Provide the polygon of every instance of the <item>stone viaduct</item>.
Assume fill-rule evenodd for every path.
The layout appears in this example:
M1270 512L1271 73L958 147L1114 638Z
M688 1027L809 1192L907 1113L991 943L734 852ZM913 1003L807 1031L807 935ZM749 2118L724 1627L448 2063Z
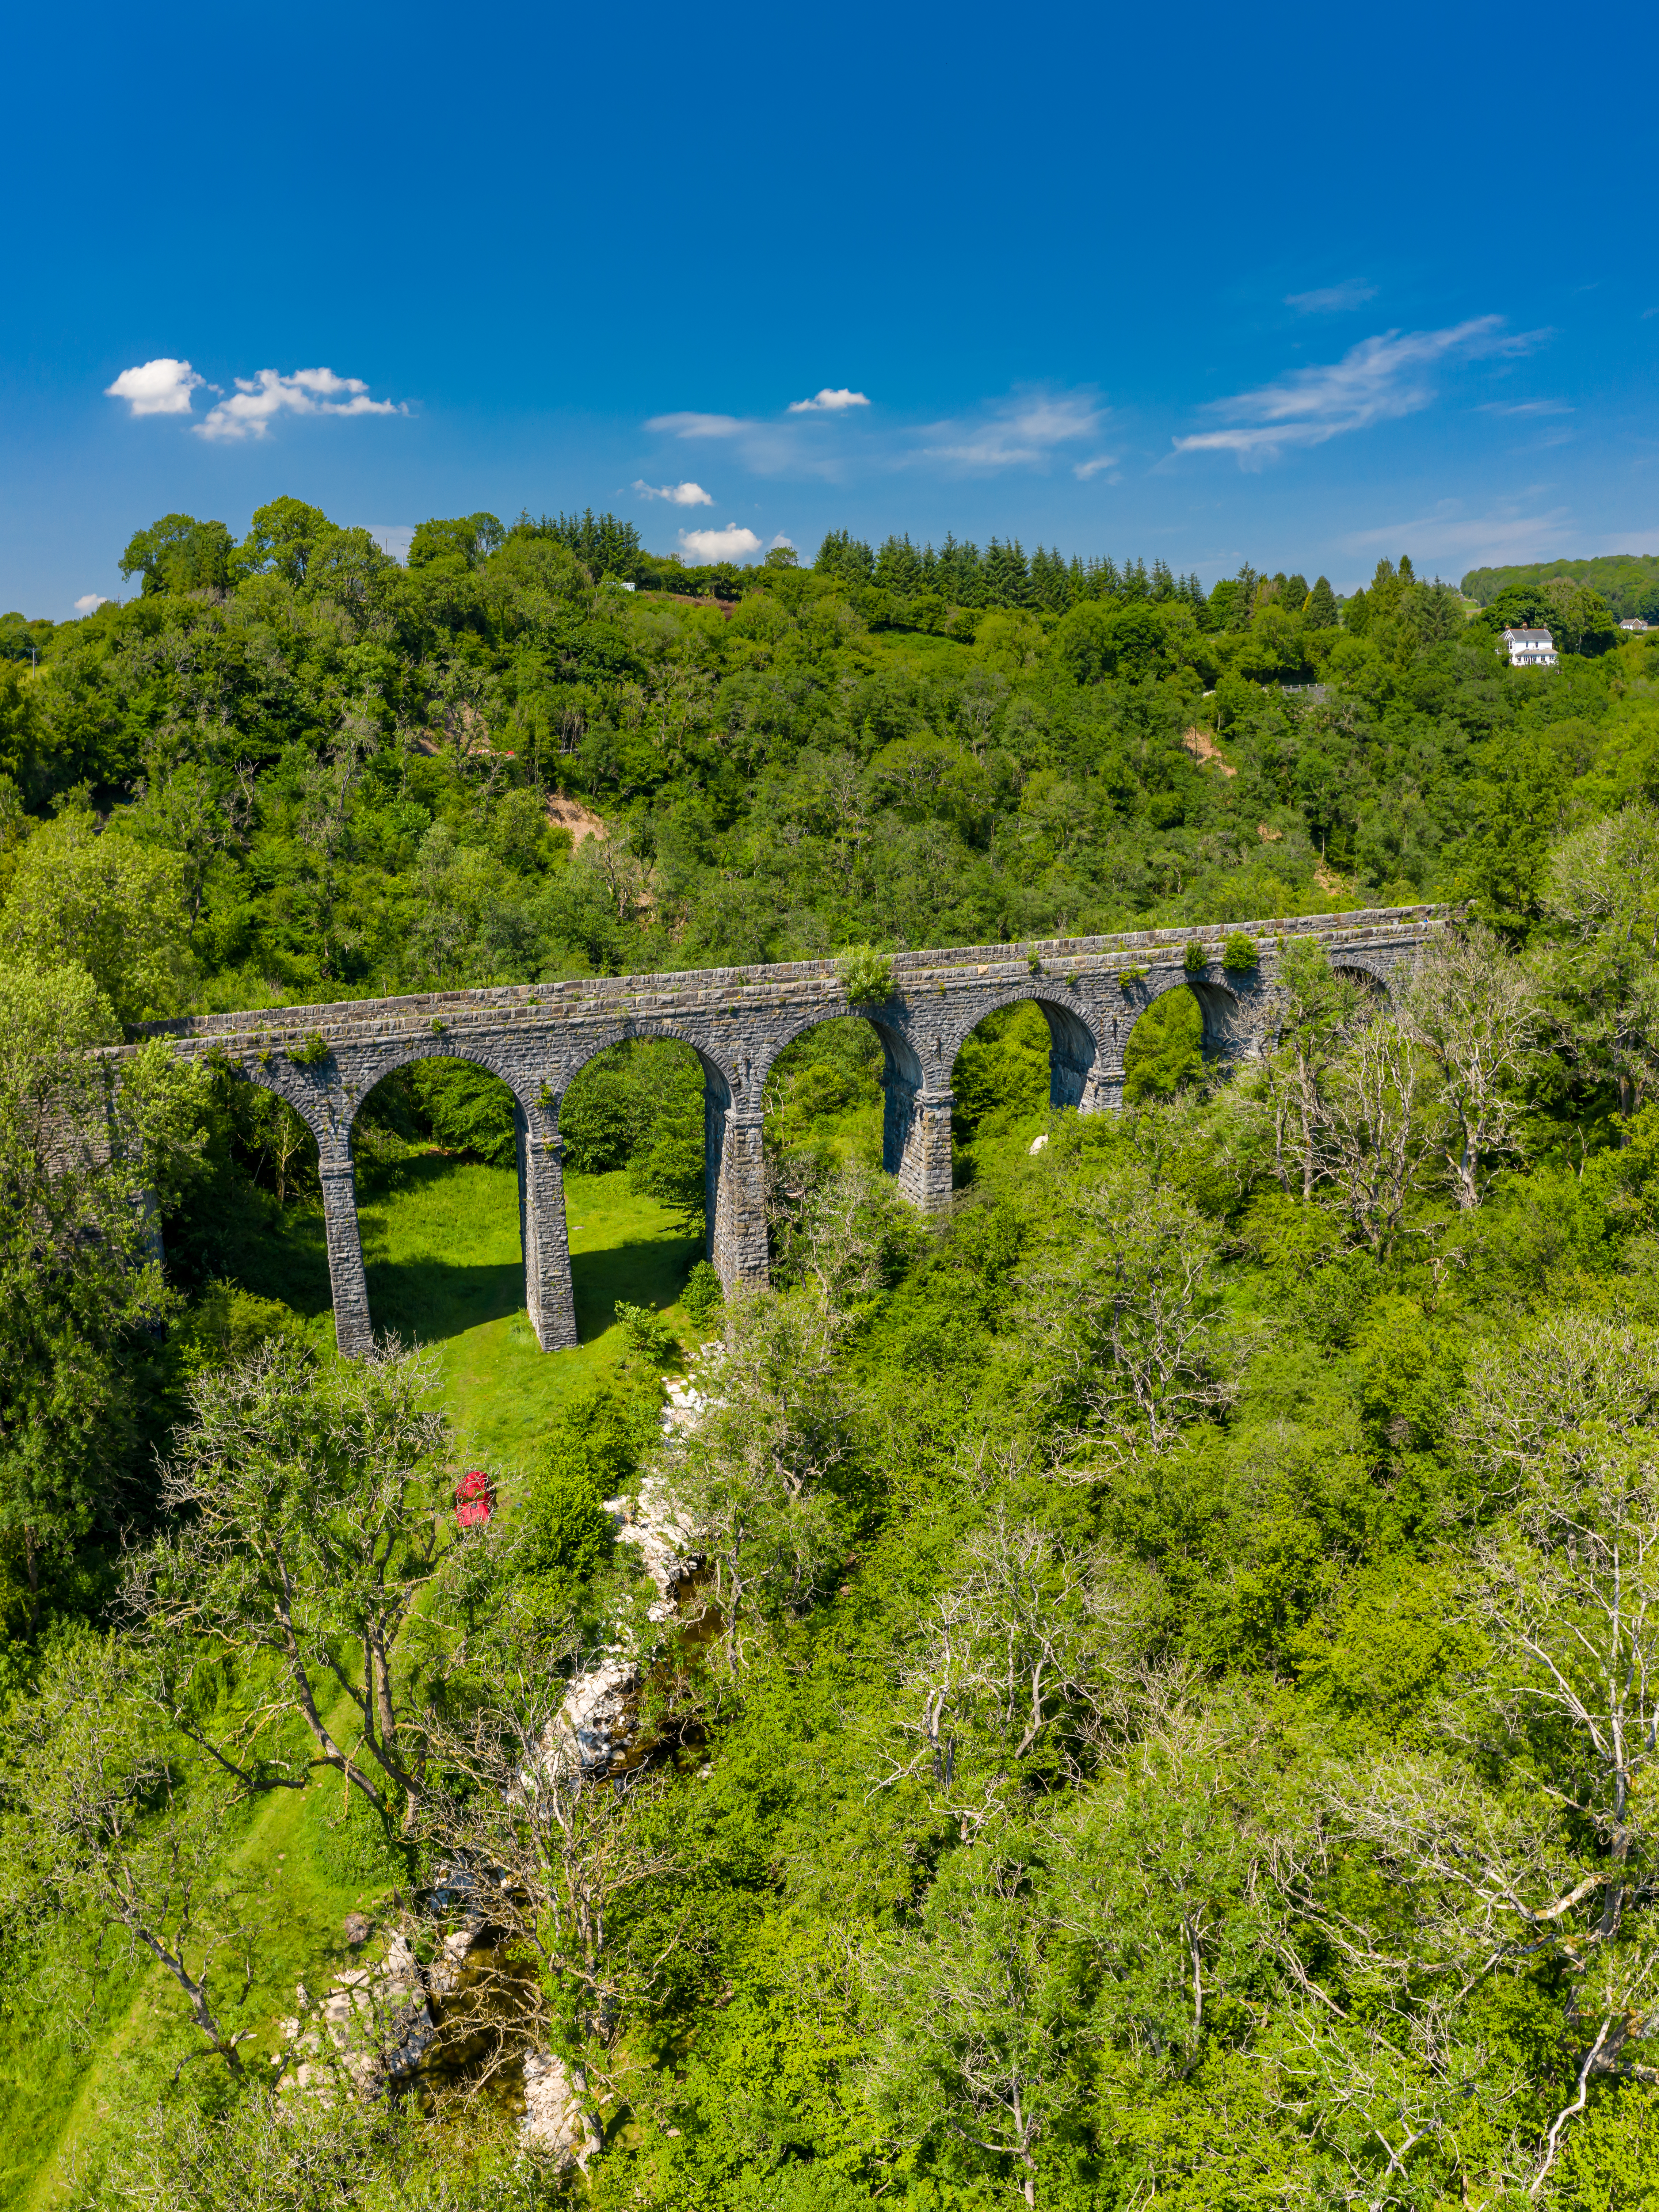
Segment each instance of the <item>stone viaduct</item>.
M763 1090L774 1061L790 1042L817 1024L853 1012L871 1022L884 1049L884 1164L908 1201L928 1214L945 1211L951 1194L952 1065L965 1037L992 1012L1029 1000L1043 1012L1051 1034L1051 1103L1094 1114L1121 1103L1124 1046L1137 1018L1169 991L1191 988L1201 1010L1206 1056L1235 1061L1257 1054L1272 1035L1279 961L1287 943L1317 937L1334 963L1384 987L1446 919L1443 908L1419 907L894 955L890 994L880 1003L850 1006L833 961L572 981L197 1017L140 1025L129 1036L170 1036L184 1054L218 1054L244 1077L288 1098L318 1141L337 1344L349 1356L369 1347L372 1332L355 1195L351 1129L362 1101L392 1071L425 1056L455 1055L485 1067L509 1085L516 1103L520 1224L528 1315L544 1350L576 1344L558 1126L560 1101L591 1056L626 1038L679 1039L696 1050L704 1073L708 1252L726 1287L764 1284L769 1268L763 1152ZM1255 940L1258 964L1240 973L1223 967L1224 939L1237 932Z

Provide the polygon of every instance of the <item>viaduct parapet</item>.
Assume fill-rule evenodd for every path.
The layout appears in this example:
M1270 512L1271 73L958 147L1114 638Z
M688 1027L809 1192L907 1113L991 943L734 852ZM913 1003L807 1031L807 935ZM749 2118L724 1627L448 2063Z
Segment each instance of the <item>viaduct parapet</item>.
M1286 945L1315 937L1334 963L1386 988L1447 919L1443 907L1419 907L896 954L890 994L880 1003L851 1006L833 962L811 962L486 988L187 1018L134 1027L129 1037L172 1036L184 1054L220 1054L246 1079L288 1099L317 1140L337 1338L343 1353L368 1349L373 1334L357 1218L352 1153L353 1125L362 1102L385 1076L423 1057L455 1055L489 1070L510 1087L516 1106L520 1225L529 1316L544 1350L577 1343L563 1192L558 1111L570 1083L592 1055L627 1038L679 1039L696 1051L705 1078L707 1250L726 1289L764 1285L769 1273L763 1147L763 1089L777 1055L812 1026L851 1013L870 1021L884 1050L884 1165L912 1206L935 1215L951 1204L952 1067L963 1039L991 1012L1029 1000L1042 1011L1051 1035L1051 1103L1096 1114L1121 1104L1124 1045L1139 1017L1170 990L1190 988L1201 1009L1206 1056L1233 1062L1258 1055L1273 1036L1279 960ZM1258 964L1242 972L1223 967L1224 939L1238 933L1255 941Z

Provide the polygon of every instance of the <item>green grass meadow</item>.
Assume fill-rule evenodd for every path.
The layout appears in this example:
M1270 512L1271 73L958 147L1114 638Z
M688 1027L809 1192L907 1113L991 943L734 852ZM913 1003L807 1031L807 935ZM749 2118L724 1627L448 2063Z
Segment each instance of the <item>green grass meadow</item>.
M613 1310L618 1298L663 1310L688 1346L695 1336L678 1301L687 1272L702 1249L657 1201L629 1189L627 1171L566 1178L566 1207L580 1346L550 1356L538 1346L526 1310L515 1171L428 1155L407 1163L386 1188L365 1193L359 1209L372 1317L376 1327L437 1347L442 1364L444 1397L461 1456L510 1474L521 1470L550 1420L577 1389L615 1370L629 1355Z

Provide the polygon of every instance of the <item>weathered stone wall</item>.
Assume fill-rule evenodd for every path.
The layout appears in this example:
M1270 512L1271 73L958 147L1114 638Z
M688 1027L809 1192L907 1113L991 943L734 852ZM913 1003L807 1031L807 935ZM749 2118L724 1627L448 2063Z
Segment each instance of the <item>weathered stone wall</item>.
M829 961L520 986L201 1017L139 1026L131 1036L168 1035L187 1053L220 1053L246 1078L288 1098L318 1139L338 1343L355 1356L373 1340L351 1167L351 1129L361 1102L386 1074L422 1057L453 1054L487 1068L508 1085L516 1098L520 1218L529 1316L544 1349L576 1342L563 1195L558 1107L570 1083L592 1054L627 1037L678 1038L697 1051L705 1075L708 1253L728 1289L765 1282L768 1267L762 1136L763 1083L778 1054L813 1025L854 1012L870 1019L883 1043L885 1064L884 1164L909 1203L936 1214L951 1203L951 1070L963 1039L992 1012L1029 999L1041 1007L1051 1031L1051 1100L1090 1113L1121 1103L1124 1047L1137 1018L1170 989L1192 988L1202 1010L1206 1054L1234 1060L1258 1053L1272 1030L1279 948L1289 940L1318 937L1334 961L1385 985L1444 921L1444 909L1428 906L896 955L891 994L880 1006L851 1007ZM1257 941L1259 965L1242 975L1223 969L1223 941L1237 931ZM1184 966L1189 945L1205 952L1201 971Z

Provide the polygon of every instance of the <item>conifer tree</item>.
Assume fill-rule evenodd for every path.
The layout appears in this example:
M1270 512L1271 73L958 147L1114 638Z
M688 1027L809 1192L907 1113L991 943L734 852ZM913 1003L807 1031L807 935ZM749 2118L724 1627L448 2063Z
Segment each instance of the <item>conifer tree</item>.
M904 597L913 596L921 586L921 562L908 533L902 539L890 534L882 545L874 564L873 580L878 587Z
M1022 606L1028 603L1030 594L1029 573L1024 551L1018 539L1006 544L994 537L986 551L983 568L986 595L989 605L1006 606Z
M848 585L869 581L875 567L875 556L868 543L853 538L848 530L828 532L819 547L814 567L819 572Z
M1310 626L1316 628L1330 628L1338 626L1339 615L1336 599L1328 579L1321 574L1309 595L1307 612Z

